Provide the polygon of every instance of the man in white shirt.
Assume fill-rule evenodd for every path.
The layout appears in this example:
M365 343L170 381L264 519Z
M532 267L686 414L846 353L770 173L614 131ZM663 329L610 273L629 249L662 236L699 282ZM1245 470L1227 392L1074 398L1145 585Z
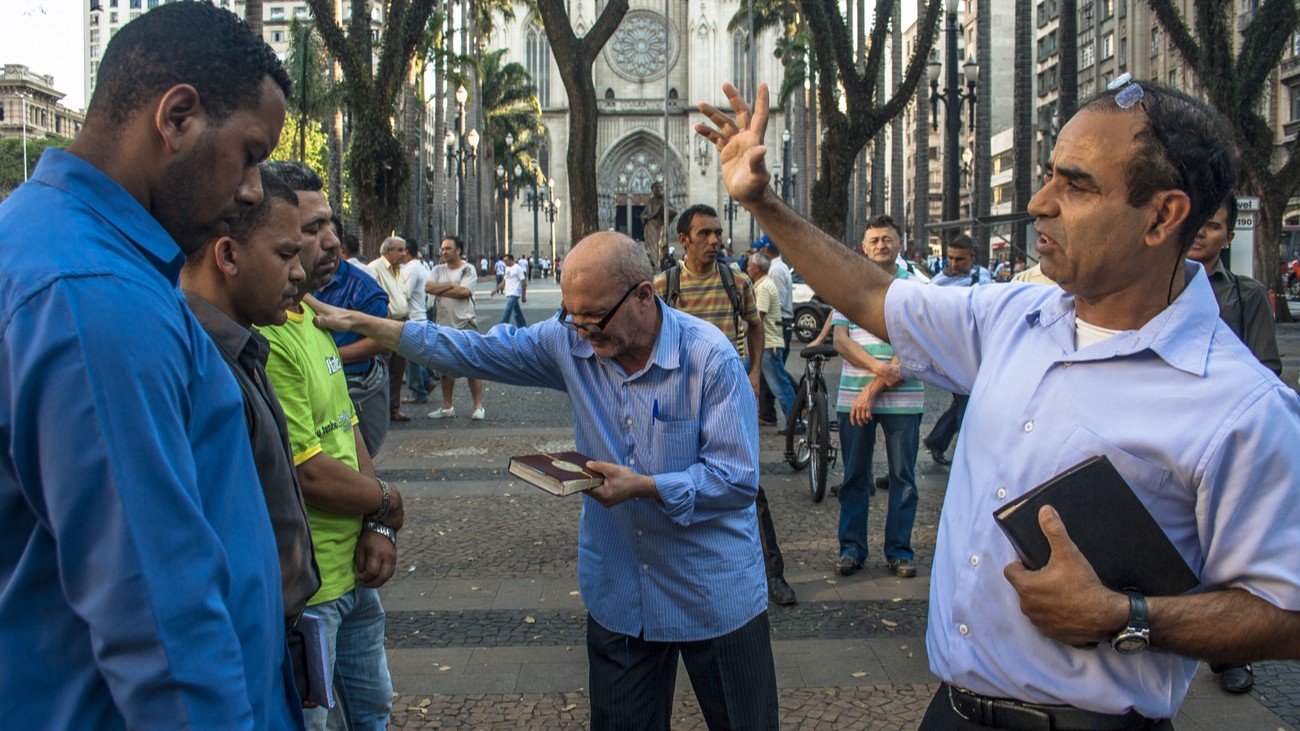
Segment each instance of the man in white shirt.
M526 303L527 274L520 262L516 262L512 254L506 253L503 259L506 266L503 274L492 294L504 292L506 299L506 306L502 316L501 323L507 323L513 314L516 326L522 328L527 326L521 307L521 302Z
M410 299L407 285L403 281L401 265L405 258L406 242L401 237L391 236L381 244L381 256L362 268L373 276L389 297L389 319L407 321L410 308ZM400 411L401 391L405 368L405 360L394 351L389 354L390 380L390 422L409 421L409 417Z
M409 309L408 320L414 322L426 322L428 308L426 294L426 287L430 274L429 266L422 258L418 242L413 238L406 240L405 261L401 270L403 282L406 287ZM429 389L435 381L434 377L425 367L413 362L408 362L406 374L407 385L411 396L402 403L427 403Z
M440 247L440 263L434 268L426 287L428 293L435 296L434 318L437 324L464 330L477 330L474 292L478 278L473 266L463 260L463 245L458 236L449 235L442 240ZM442 407L427 413L428 419L452 418L455 414L453 402L455 375L444 372L441 378ZM480 379L467 378L473 401L471 420L481 420L485 418L485 410L483 406L483 384Z

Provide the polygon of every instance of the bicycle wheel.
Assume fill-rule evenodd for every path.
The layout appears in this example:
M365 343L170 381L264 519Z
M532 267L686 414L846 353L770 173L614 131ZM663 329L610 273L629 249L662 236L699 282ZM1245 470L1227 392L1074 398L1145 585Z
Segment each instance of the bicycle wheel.
M795 471L800 470L808 465L811 455L806 430L800 426L800 422L806 419L808 408L807 380L801 379L796 392L796 398L791 413L787 415L785 442L785 460Z
M807 418L807 431L810 456L809 480L812 499L815 504L821 502L825 496L828 478L831 433L829 427L827 407L827 396L824 391L816 390L812 392L811 408Z

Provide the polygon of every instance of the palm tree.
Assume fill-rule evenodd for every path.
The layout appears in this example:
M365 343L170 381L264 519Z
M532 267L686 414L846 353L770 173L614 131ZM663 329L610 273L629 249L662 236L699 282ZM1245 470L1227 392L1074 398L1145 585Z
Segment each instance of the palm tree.
M509 161L511 166L518 165L525 172L521 178L537 180L541 173L535 157L535 151L545 129L541 120L541 109L531 77L524 66L516 62L503 63L507 48L485 53L480 63L480 77L482 81L482 106L484 113L485 160L483 170L494 171L498 160ZM513 171L505 171L506 179L514 178ZM503 210L509 203L503 199L498 210Z

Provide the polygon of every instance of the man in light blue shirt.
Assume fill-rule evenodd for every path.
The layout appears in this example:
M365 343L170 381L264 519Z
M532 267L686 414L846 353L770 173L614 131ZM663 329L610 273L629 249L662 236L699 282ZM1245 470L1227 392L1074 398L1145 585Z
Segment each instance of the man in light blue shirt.
M1234 183L1235 169L1226 122L1203 103L1159 84L1121 80L1113 88L1086 101L1061 131L1041 189L1031 202L1043 270L1060 288L1013 284L962 289L913 286L874 271L782 203L769 189L760 146L768 117L765 86L753 113L733 87L725 86L736 122L708 104L700 105L714 125L697 127L720 148L728 190L784 248L796 268L836 309L895 346L902 374L972 395L967 436L959 444L942 514L932 575L927 641L931 669L942 681L920 729L1051 728L1169 729L1200 659L1225 663L1300 656L1300 507L1294 475L1300 474L1300 399L1258 362L1217 316L1217 303L1199 264L1183 260L1200 226L1213 214ZM992 518L992 511L1093 454L1109 457L1201 581L1188 595L1147 597L1102 585L1049 506L1036 516L1051 546L1051 559L1040 571L1027 570Z
M356 331L438 370L517 385L552 388L568 393L572 404L577 450L593 459L586 467L605 475L605 482L585 495L579 535L579 581L587 611L593 729L669 729L678 653L689 671L704 715L712 728L777 729L775 679L768 628L766 580L754 502L758 487L757 426L752 418L756 405L747 374L735 348L715 326L670 308L654 295L651 267L640 246L622 234L603 232L585 238L565 259L560 316L523 330L502 323L485 334L426 323L397 323L321 305L316 321L323 326Z
M992 279L987 270L975 263L975 241L967 234L958 234L947 244L949 266L929 282L932 286L955 287L970 287L992 283ZM961 427L969 399L969 393L954 391L949 408L937 419L929 434L922 440L922 444L937 464L947 466L953 464L946 456L946 452Z
M47 151L31 179L0 205L0 582L0 722L6 729L282 729L302 726L287 659L277 547L251 451L240 389L222 357L189 309L176 283L185 257L228 228L263 197L257 164L277 146L290 81L272 51L233 14L206 3L175 3L152 10L120 29L105 51L84 128L67 152Z

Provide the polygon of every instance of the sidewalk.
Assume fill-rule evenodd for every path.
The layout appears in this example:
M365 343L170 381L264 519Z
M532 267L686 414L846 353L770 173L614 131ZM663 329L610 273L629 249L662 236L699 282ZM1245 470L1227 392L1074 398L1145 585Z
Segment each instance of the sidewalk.
M505 469L509 455L573 446L566 398L562 394L488 384L486 421L416 419L395 429L376 463L383 477L399 484L407 501L407 527L400 536L398 573L382 591L389 614L387 639L396 697L392 727L407 729L584 729L588 716L585 617L576 581L576 543L580 498L555 498L510 478ZM838 507L833 497L816 506L810 502L804 473L793 473L782 461L774 429L763 429L761 463L790 582L800 598L799 606L770 608L782 727L802 729L914 729L938 683L928 670L924 641L929 571L947 472L922 455L917 469L921 500L914 537L920 576L906 581L892 576L881 562L877 544L865 570L847 579L833 574ZM1300 716L1300 663L1257 664L1257 691L1241 697L1221 693L1206 669L1199 672L1176 723L1180 731L1222 729L1292 729ZM684 670L680 669L673 729L704 729ZM1300 327L1286 326L1283 349L1293 384L1300 369ZM457 387L456 412L468 414L468 394L462 380ZM872 513L872 537L880 540L883 500Z

